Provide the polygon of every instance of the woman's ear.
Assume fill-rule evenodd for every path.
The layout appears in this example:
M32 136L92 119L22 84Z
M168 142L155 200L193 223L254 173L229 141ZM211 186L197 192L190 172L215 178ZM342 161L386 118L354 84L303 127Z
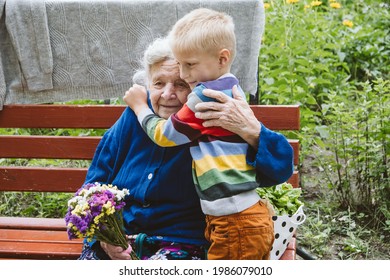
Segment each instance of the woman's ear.
M220 67L224 67L230 64L230 60L231 56L230 51L227 49L222 49L219 53L219 63Z

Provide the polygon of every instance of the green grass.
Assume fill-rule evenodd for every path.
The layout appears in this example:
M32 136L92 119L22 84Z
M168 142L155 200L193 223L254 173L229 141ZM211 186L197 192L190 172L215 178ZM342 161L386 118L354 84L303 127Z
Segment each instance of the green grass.
M39 217L63 218L65 216L67 208L67 201L74 195L67 193L36 193L4 192L0 192L0 216Z

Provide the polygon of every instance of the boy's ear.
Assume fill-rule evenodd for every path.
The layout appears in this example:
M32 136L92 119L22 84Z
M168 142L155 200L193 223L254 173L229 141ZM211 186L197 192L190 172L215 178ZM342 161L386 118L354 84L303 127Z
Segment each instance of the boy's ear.
M227 49L222 49L219 53L219 63L221 67L226 66L230 61L230 59L231 55L229 50Z

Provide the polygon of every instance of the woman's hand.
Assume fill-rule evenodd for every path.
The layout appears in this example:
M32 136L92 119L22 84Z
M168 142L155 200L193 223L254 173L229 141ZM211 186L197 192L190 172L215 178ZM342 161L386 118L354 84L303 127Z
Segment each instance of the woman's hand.
M99 242L101 247L112 260L129 260L131 259L130 254L132 250L131 246L129 244L129 248L125 250L122 248L118 246L111 245L107 243L103 242Z
M223 93L218 91L207 89L203 90L204 95L219 101L220 102L202 102L196 105L196 117L204 120L203 125L204 127L218 126L237 134L256 150L257 150L260 133L261 129L261 125L253 113L249 105L239 92L236 85L233 88L233 98L230 98Z

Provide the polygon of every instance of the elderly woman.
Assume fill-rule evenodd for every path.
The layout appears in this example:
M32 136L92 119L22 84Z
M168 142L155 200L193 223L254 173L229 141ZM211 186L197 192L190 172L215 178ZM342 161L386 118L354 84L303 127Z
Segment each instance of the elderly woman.
M129 244L134 248L141 259L205 259L208 245L204 237L205 223L193 182L191 171L192 159L187 145L170 148L160 147L153 143L144 132L131 109L127 108L119 119L105 134L99 144L87 175L85 183L100 182L110 184L129 189L130 194L127 198L123 214L126 232L129 236ZM247 162L256 167L259 186L269 186L283 182L291 176L293 169L292 150L285 137L266 128L257 121L247 103L237 94L236 99L229 99L222 93L209 90L205 94L221 102L210 102L199 104L197 117L205 119L204 126L220 126L241 136L252 147L247 154ZM146 82L149 92L148 104L157 115L166 118L178 111L186 101L191 88L179 77L179 68L173 57L165 39L158 39L145 51L144 62ZM130 259L129 251L101 242L85 242L80 259Z

